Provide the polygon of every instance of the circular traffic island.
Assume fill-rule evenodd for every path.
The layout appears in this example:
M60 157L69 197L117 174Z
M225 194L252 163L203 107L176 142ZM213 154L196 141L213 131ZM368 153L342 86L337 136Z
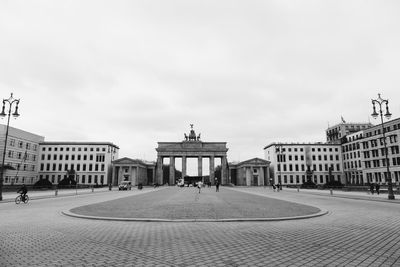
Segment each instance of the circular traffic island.
M184 222L189 221L267 221L310 218L326 214L326 211L322 211L318 208L291 202L270 198L267 196L260 196L232 190L224 187L220 188L220 192L215 192L215 188L202 188L200 194L198 188L188 187L182 188L174 187L170 187L165 189L127 197L95 204L77 207L63 214L77 217L91 219L135 221L171 221L176 222L180 221Z

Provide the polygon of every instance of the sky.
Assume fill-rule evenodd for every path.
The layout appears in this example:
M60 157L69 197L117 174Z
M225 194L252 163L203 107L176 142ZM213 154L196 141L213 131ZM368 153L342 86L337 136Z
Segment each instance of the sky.
M19 110L21 117L11 120L10 126L44 136L46 141L101 141L112 142L120 147L119 156L155 161L157 142L180 142L189 131L192 123L204 142L227 142L229 161L241 161L256 157L264 158L263 148L272 142L324 142L326 128L341 122L341 116L348 122L379 122L371 118L372 108L371 100L381 93L383 98L389 99L389 106L394 118L400 117L400 2L387 0L341 1L307 1L201 0L86 1L82 0L34 1L2 0L0 4L0 98L8 98L12 92L20 101Z

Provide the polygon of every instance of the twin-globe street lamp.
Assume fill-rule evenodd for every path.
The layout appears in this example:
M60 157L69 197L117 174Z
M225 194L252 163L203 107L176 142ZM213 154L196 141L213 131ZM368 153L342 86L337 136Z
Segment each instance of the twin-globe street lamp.
M376 119L379 115L381 119L381 128L382 130L384 147L386 164L387 170L387 174L386 179L388 183L388 199L393 200L395 199L393 191L392 181L389 168L388 150L387 147L385 131L383 120L383 116L389 120L392 114L389 112L388 101L389 100L382 99L380 94L378 94L378 99L372 99L373 109L373 113L370 115ZM386 113L383 115L382 106L385 105L386 109ZM376 109L375 104L379 106L379 113L377 113Z
M3 99L3 102L2 111L0 115L2 118L6 116L8 116L6 128L5 138L2 162L0 173L0 201L3 199L2 194L3 182L3 178L5 166L5 160L7 143L9 126L11 112L13 104L16 104L14 113L11 115L15 117L15 118L19 116L18 109L18 107L20 99L17 99L13 98L13 94L12 92L10 98L6 99ZM5 112L6 104L8 104L8 109L7 113Z

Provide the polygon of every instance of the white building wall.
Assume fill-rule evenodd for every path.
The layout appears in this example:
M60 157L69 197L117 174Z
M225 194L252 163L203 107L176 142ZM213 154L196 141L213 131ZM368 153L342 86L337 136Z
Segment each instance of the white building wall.
M265 159L271 162L272 177L275 184L280 182L284 185L298 185L303 183L307 178L306 173L308 164L313 172L312 175L312 181L317 184L325 184L329 179L329 167L333 167L332 173L334 180L342 180L342 175L341 152L340 145L335 144L315 143L306 144L308 143L284 143L280 144L271 144L264 149ZM282 161L278 161L278 155L281 155ZM281 146L281 152L276 148ZM307 160L309 157L309 163Z
M5 158L5 165L9 165L16 169L14 170L5 169L3 174L4 182L3 180L4 185L19 184L34 184L38 179L39 146L39 143L44 142L44 138L45 137L15 128L9 126ZM6 125L0 124L0 163L2 162L6 133Z
M118 152L119 148L115 145L111 143L79 142L45 142L40 144L39 165L39 175L41 179L46 179L55 184L66 177L68 170L74 169L77 176L78 183L83 184L108 184L111 179L112 161L118 159Z

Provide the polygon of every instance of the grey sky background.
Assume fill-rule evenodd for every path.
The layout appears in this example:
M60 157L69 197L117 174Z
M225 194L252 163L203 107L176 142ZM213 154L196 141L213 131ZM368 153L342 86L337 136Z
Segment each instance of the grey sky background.
M157 141L180 141L192 122L197 133L201 132L202 141L226 141L229 149L228 160L235 161L264 156L263 147L273 142L306 142L325 141L325 128L340 122L341 115L348 122L378 122L369 117L372 111L371 100L380 92L384 98L388 98L394 119L400 115L400 1L169 1L0 1L0 98L8 98L11 92L20 100L20 118L11 120L11 126L45 136L46 141L110 141L120 146L120 156L155 160Z

